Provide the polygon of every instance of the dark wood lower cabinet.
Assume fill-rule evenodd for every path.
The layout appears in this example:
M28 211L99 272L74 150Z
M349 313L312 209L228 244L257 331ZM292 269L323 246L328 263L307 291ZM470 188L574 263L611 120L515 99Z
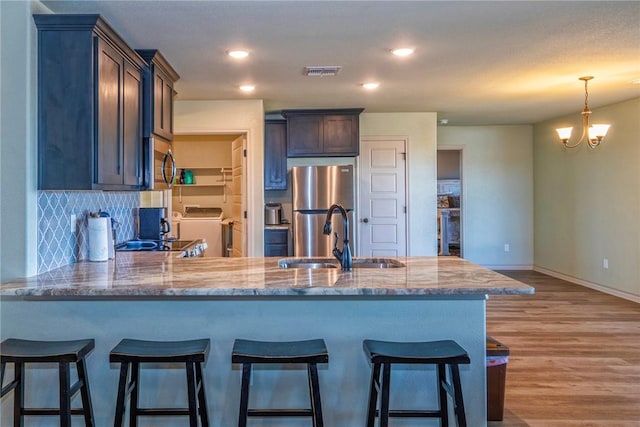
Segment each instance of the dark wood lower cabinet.
M288 236L289 232L288 228L278 228L276 229L265 229L264 242L265 240L264 253L264 257L277 256L288 256Z

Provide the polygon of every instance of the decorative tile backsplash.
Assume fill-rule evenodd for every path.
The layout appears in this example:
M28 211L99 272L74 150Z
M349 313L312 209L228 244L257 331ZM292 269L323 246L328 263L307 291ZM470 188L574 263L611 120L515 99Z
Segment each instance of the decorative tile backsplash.
M134 209L139 206L140 197L138 192L69 191L65 192L49 191L38 191L38 274L81 260L88 259L88 221L89 212L96 212L100 210L107 213L119 223L116 229L116 242L122 242L134 238ZM76 224L74 233L71 228L71 215L76 215Z

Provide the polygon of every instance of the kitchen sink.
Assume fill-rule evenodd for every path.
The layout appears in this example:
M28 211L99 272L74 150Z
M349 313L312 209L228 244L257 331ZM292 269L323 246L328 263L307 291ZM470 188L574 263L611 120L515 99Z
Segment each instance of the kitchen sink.
M383 258L359 258L353 260L353 268L398 268L405 267L405 264L396 260Z
M340 268L340 264L335 259L325 258L316 259L312 258L305 259L295 258L289 259L282 259L278 261L279 267L287 269L297 268L304 269L329 269ZM352 265L354 269L363 268L375 268L379 269L390 268L396 268L405 267L404 264L396 260L384 258L355 258Z
M294 268L309 269L332 268L338 268L339 264L331 262L321 261L301 260L297 260L280 260L279 263L280 268L292 269Z

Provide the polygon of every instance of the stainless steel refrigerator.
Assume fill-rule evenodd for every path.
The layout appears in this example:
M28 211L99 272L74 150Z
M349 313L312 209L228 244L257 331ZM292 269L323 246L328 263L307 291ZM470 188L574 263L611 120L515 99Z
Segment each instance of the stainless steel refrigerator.
M328 210L332 204L340 204L348 211L350 248L353 253L354 174L352 165L340 166L305 166L292 168L292 197L294 244L294 257L332 257L332 252L335 237L322 234ZM341 214L337 210L332 216L332 230L339 234L338 248L342 248L343 232L343 223Z

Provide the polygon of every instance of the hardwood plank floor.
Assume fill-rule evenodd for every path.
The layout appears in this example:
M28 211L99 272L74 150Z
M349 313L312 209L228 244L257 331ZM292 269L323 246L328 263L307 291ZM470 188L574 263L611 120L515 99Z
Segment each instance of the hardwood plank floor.
M504 420L500 422L489 422L490 427L551 426L605 426L609 427L640 426L640 304L612 296L575 284L532 271L506 271L500 272L537 288L534 296L491 296L487 304L487 333L510 348L510 357L507 369Z

